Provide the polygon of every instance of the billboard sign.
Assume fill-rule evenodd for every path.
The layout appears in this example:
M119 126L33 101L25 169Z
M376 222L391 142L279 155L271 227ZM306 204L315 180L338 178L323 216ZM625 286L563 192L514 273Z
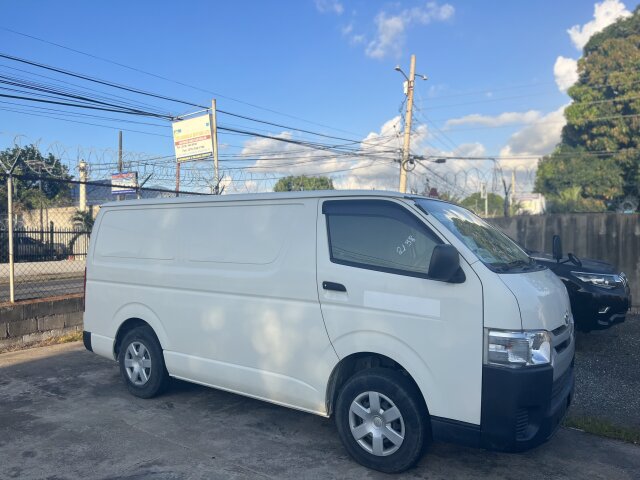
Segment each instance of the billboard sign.
M210 114L201 116L179 121L173 123L173 133L175 153L177 162L183 162L197 160L213 156L212 132Z
M123 172L121 173L116 173L112 174L111 179L111 186L112 194L115 195L132 194L137 192L138 183L137 172Z

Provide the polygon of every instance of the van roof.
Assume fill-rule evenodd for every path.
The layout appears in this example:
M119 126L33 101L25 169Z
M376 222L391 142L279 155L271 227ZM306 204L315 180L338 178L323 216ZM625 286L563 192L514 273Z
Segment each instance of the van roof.
M445 201L433 198L419 195L405 194L393 191L365 190L318 190L312 191L272 192L249 194L203 195L194 195L186 197L159 198L135 200L115 201L106 203L101 207L116 207L163 204L177 204L242 201L299 199L310 198L353 197L365 196L369 197L425 199L444 202Z

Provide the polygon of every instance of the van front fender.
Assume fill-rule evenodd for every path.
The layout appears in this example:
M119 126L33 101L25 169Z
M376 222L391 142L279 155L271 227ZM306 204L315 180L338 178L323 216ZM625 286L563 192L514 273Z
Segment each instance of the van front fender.
M387 333L376 331L362 330L347 333L332 340L335 351L341 360L353 354L367 353L383 355L398 363L414 380L421 392L428 408L431 413L433 406L437 408L440 401L438 391L435 387L434 378L429 366L413 348L402 340Z

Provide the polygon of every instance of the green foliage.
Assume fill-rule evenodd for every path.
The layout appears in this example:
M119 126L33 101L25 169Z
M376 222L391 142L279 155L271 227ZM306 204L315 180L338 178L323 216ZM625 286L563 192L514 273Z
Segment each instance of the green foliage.
M554 153L542 159L538 169L535 190L546 195L548 203L565 208L575 208L601 211L626 195L639 196L640 166L640 9L636 9L632 16L618 21L592 37L585 46L583 56L578 63L579 81L567 91L573 101L564 111L567 123L563 129L561 143Z
M69 252L73 252L75 243L80 237L86 233L91 233L94 223L94 218L91 210L84 211L78 210L72 215L72 221L74 225L76 232L69 241L68 246Z
M459 204L471 210L476 214L484 216L485 208L485 201L479 192L477 192L463 199ZM492 193L488 193L488 212L489 216L500 216L503 214L504 204L504 198L499 195Z
M463 200L462 197L459 196L449 191L445 191L438 194L438 199L446 201L454 204L461 205ZM426 192L422 194L424 195L428 195L429 191L424 191Z
M72 217L72 221L75 227L80 230L89 232L92 230L94 223L94 218L92 212L89 210L85 211L77 210Z
M328 177L308 177L303 175L301 176L289 176L278 180L274 187L274 192L321 190L334 190L332 179Z
M546 209L548 213L560 213L583 212L602 212L606 210L606 205L602 201L592 198L585 198L582 194L582 189L579 185L561 190L559 194L551 198L547 202Z
M59 204L71 198L71 184L47 180L48 176L60 179L71 179L68 167L62 164L51 153L44 157L35 145L30 145L22 148L14 147L0 152L0 166L4 172L11 167L14 161L19 159L13 172L16 175L24 175L34 177L30 179L21 179L15 178L13 184L15 206L16 210L25 209L32 209ZM0 185L0 213L7 213L7 187L4 180ZM37 171L40 166L41 177L26 165L28 161Z

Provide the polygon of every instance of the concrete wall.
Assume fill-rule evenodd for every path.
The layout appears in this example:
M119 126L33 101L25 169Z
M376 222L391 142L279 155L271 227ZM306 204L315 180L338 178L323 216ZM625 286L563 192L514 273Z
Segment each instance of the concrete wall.
M530 216L521 216L506 218L492 218L488 220L527 248L551 253L552 247L552 236L557 233L562 239L564 253L572 253L578 256L603 260L615 265L626 274L629 280L633 297L633 307L640 307L640 214L630 214L597 213L599 214L565 214Z
M38 300L12 305L0 306L0 352L13 347L24 346L42 341L54 336L58 336L82 330L83 326L83 319L82 296L78 296L55 300Z

